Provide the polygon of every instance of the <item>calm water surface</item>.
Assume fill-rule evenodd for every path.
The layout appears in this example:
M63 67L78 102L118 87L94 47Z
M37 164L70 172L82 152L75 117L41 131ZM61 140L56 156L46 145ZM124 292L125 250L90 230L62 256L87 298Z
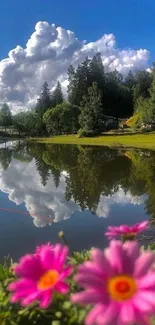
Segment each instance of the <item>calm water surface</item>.
M67 239L73 249L78 250L95 246L104 247L107 243L103 233L108 225L118 225L122 223L132 224L146 219L150 220L152 226L155 222L155 152L137 150L113 150L101 147L97 147L62 145L28 145L21 141L0 144L0 262L8 253L15 259L28 252L32 252L36 245L50 241L54 243L59 240L57 235L60 230L64 231ZM155 235L154 229L146 235Z

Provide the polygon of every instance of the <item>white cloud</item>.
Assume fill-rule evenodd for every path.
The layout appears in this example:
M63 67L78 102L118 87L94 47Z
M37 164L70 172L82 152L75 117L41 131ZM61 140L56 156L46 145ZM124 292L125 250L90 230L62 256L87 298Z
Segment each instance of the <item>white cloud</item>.
M23 202L27 210L33 218L33 222L36 227L43 227L47 225L51 225L53 222L57 222L68 219L77 211L81 211L80 207L71 199L68 203L65 199L66 177L68 177L68 173L64 171L61 175L59 187L55 188L54 182L51 175L45 187L41 184L40 177L36 169L34 158L31 162L21 162L13 159L10 164L7 170L4 171L0 166L0 190L8 194L8 199L19 205ZM130 192L124 193L123 189L120 187L116 193L111 196L105 196L101 195L100 198L96 213L98 217L109 217L113 204L117 204L121 205L128 204L138 205L146 201L144 196L139 197L133 196Z
M116 69L124 74L128 72L130 69L134 70L138 68L148 68L148 64L149 52L145 49L134 50L130 49L122 50L117 47L114 34L106 34L98 40L94 42L87 43L78 39L72 31L61 28L47 22L38 22L35 27L35 31L30 37L25 47L18 46L10 51L7 58L0 61L0 95L1 103L6 100L15 112L24 108L28 108L33 106L40 90L41 86L45 80L49 83L50 88L52 89L58 79L63 83L64 89L66 88L66 72L69 65L72 64L75 66L83 60L87 56L91 57L97 52L101 52L103 61L105 68L111 70Z
M118 191L112 195L110 196L105 196L101 195L100 198L96 213L99 217L108 217L112 208L113 204L118 204L123 206L123 205L127 204L136 205L140 205L144 203L146 199L146 195L138 196L132 196L131 192L129 191L126 192L128 193L124 193L123 189L120 187L119 187Z

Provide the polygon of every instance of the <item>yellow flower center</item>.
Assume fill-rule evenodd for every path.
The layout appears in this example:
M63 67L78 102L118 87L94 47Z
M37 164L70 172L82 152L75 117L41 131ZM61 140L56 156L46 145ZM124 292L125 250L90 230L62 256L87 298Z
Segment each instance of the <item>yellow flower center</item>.
M39 280L38 284L38 288L41 290L45 290L49 289L54 286L57 282L59 277L59 273L55 270L50 270L46 272Z
M135 280L131 277L127 275L119 275L108 280L107 290L112 299L116 301L122 301L130 299L136 292L137 290L137 288Z

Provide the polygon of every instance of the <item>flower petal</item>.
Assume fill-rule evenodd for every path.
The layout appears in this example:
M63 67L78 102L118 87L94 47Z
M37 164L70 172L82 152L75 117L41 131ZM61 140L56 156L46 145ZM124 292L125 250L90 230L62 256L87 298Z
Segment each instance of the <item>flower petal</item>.
M103 252L99 249L92 249L91 253L92 257L93 260L99 269L103 271L107 274L111 275L111 266L108 260L104 254L104 252Z
M118 324L120 321L120 324L125 324L132 323L130 324L134 323L135 317L135 309L131 302L126 303L122 304L120 308L119 319Z
M119 309L118 306L118 304L112 302L111 304L107 305L105 311L101 314L103 315L99 315L97 319L97 324L102 325L106 325L117 322Z
M96 323L96 319L97 319L99 315L103 313L105 309L105 306L101 304L98 304L90 310L85 319L85 325L94 325Z
M22 306L27 306L36 301L38 301L41 294L41 291L37 290L39 291L36 291L29 295L27 295L27 297L22 300Z
M144 254L143 252L135 262L134 273L135 278L136 277L141 277L145 275L146 275L146 274L153 263L154 261L154 254L151 252L145 252Z
M143 277L139 279L137 279L138 288L140 289L144 289L155 290L155 272L150 272Z
M36 287L36 282L33 281L28 279L19 279L21 280L17 280L9 284L7 289L10 291L14 291L18 290L16 291L20 290L31 289L33 288L34 290Z
M41 294L40 301L40 307L44 309L48 308L52 301L52 292L51 290L47 290Z
M94 287L100 289L100 288L103 289L104 287L104 278L100 278L90 273L89 272L86 277L86 274L80 274L80 273L75 276L75 279L77 283L78 283L83 287L87 288Z
M151 311L155 306L155 292L153 291L143 290L145 291L140 291L139 294L136 295L134 300L133 301L134 305L138 307L136 308L140 310L140 311L144 311L145 313L145 309L147 311Z
M22 277L31 279L36 281L39 279L43 272L42 265L41 265L39 257L36 255L25 255L25 256L21 258L19 263L16 267L15 265L14 271L17 276L21 276Z
M124 273L127 266L129 266L127 254L124 248L123 247L123 242L114 240L110 242L110 246L108 251L109 257L112 267L113 271L115 274L116 275L118 273Z
M46 271L50 269L54 269L55 267L55 262L54 249L51 249L51 247L46 245L47 246L43 246L40 250L39 254L44 271Z
M107 302L107 301L105 301L103 293L92 289L88 289L88 290L73 294L71 298L71 301L75 303L86 304L94 304L102 302L104 303ZM106 300L109 298L107 297L106 297Z
M69 266L65 268L60 274L59 279L62 280L66 278L71 275L72 271L73 271L73 267L71 266Z
M69 290L69 285L60 281L60 282L57 283L55 287L55 291L56 290L62 294L67 294Z

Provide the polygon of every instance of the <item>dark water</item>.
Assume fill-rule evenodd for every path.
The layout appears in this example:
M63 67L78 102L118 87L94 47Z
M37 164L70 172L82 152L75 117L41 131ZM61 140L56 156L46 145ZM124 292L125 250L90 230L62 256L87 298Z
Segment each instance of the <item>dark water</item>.
M132 224L149 218L151 224L155 224L155 152L136 150L125 151L121 150L113 150L101 147L97 147L62 145L32 145L17 141L12 143L0 144L0 262L8 253L15 259L28 252L32 252L36 245L50 241L54 243L59 240L57 235L60 230L64 231L67 238L73 249L79 250L96 246L103 247L107 243L103 233L108 225L118 225L122 223ZM150 235L154 235L153 229Z

